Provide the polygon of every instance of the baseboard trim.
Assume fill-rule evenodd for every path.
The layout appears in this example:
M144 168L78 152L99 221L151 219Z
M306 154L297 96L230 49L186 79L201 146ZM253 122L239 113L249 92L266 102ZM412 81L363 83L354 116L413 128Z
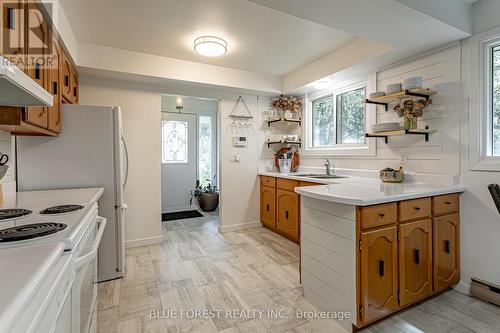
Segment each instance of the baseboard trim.
M260 221L254 221L256 222L251 222L239 224L224 226L219 225L219 233L223 233L232 232L240 230L250 229L255 228L262 227L262 225Z
M460 281L459 283L454 286L453 285L453 290L454 289L459 292L466 295L470 295L470 291L471 285Z
M128 248L132 248L150 245L158 244L163 242L163 236L155 236L157 237L145 238L137 239L125 241L125 247Z

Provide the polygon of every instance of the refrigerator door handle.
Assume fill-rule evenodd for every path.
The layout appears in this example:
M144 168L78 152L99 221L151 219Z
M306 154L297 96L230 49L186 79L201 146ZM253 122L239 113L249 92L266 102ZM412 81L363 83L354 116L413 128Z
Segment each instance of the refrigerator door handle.
M129 173L129 155L127 146L126 141L123 135L121 135L121 139L123 143L124 147L125 154L126 160L126 169L125 178L123 186L123 189L125 189L127 185Z

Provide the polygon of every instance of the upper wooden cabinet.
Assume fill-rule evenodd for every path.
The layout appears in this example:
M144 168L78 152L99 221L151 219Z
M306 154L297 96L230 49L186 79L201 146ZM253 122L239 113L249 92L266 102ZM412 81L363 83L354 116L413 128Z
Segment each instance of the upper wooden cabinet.
M397 226L372 231L362 232L361 237L362 245L360 259L361 301L361 306L360 311L363 323L367 323L385 316L398 308L398 257L397 234Z
M277 189L277 214L276 227L278 231L285 235L289 238L296 242L300 241L299 240L299 228L300 208L299 195L294 192L283 190Z
M73 64L63 48L63 44L56 31L52 31L52 26L48 17L38 1L32 0L0 0L1 20L1 34L0 43L2 54L10 59L29 76L52 95L54 99L53 107L34 107L16 108L1 106L3 115L0 119L0 129L19 135L44 135L55 136L59 134L62 126L60 113L62 100L66 103L79 103L79 97L78 74Z
M452 214L434 218L433 221L434 255L434 288L436 292L447 288L460 281L460 250L459 246L460 234L459 214Z
M0 50L1 54L7 54L11 59L21 70L25 70L26 57L25 52L25 29L26 21L25 17L24 4L23 0L0 0L1 21L0 36Z
M414 303L433 294L432 261L432 224L431 219L404 224L399 227L400 236L399 247L399 266L400 288L400 305L403 306Z

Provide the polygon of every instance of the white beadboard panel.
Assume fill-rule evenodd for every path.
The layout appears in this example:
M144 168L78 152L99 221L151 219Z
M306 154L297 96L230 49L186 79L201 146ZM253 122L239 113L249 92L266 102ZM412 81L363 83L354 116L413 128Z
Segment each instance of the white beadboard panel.
M356 212L355 208L351 205L340 204L326 201L319 200L307 197L301 197L301 206L324 212L328 214L352 221L355 221L356 217Z
M301 238L301 251L303 255L307 255L312 258L322 263L326 266L338 272L346 278L351 280L355 280L356 269L355 268L355 263L354 261L341 256L327 248L324 247L306 238Z
M0 131L0 153L6 154L9 156L9 160L7 164L9 168L4 178L0 182L0 183L14 181L16 180L15 171L15 155L14 138L9 132Z
M302 275L302 279L304 286L304 297L320 307L327 311L346 312L351 313L351 319L348 320L336 321L350 332L352 328L351 323L355 322L356 310L355 302L344 296L314 276L303 270Z
M302 272L306 272L313 275L331 288L334 289L341 294L355 303L356 296L355 298L355 280L348 279L335 270L332 269L319 262L313 258L303 254L301 265Z
M425 143L424 136L413 135L389 137L389 141L387 145L383 139L369 139L377 141L377 153L375 157L333 157L334 167L373 170L378 170L387 167L399 168L400 153L407 153L407 163L403 165L405 170L418 173L443 174L459 174L459 130L460 120L459 116L460 108L460 48L458 44L451 47L406 63L402 63L378 72L377 77L377 90L385 90L385 86L392 83L400 82L406 78L414 76L423 76L425 87L438 91L432 98L434 103L424 110L423 117L417 121L420 129L426 126L437 132L430 135L430 141ZM395 121L403 124L403 120L392 111L395 103L391 103L387 112L381 106L376 109L378 123ZM325 159L319 158L303 158L301 165L307 167L322 167Z
M349 260L355 260L355 252L356 246L354 241L348 239L326 231L305 222L301 222L301 239L315 240L316 243L328 249Z
M302 222L308 223L326 231L333 233L337 235L355 241L355 231L356 227L354 221L346 219L336 216L320 211L312 209L302 206L301 211L301 218Z

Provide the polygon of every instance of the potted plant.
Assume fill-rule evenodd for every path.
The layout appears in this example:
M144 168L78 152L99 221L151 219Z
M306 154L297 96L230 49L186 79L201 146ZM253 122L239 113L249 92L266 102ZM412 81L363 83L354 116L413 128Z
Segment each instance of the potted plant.
M199 180L197 180L195 189L191 193L190 206L194 197L198 198L198 202L201 210L205 212L211 212L215 211L218 206L219 202L219 194L218 190L216 186L212 185L213 181L211 181L205 186L202 185Z

